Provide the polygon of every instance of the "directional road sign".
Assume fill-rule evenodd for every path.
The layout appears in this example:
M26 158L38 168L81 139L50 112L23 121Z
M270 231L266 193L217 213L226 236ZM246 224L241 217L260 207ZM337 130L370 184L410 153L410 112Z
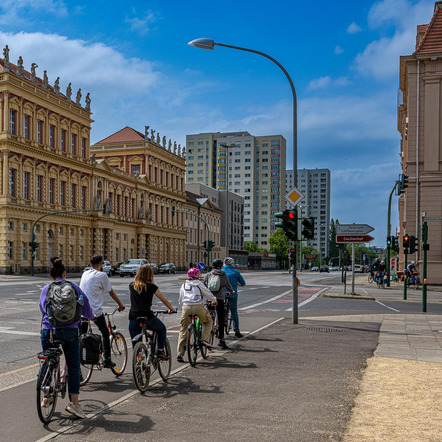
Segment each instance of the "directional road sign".
M366 224L337 224L336 227L336 234L339 235L365 235L373 231L375 229L374 228Z
M206 267L204 263L203 262L199 262L197 266L199 270L204 270Z
M303 194L295 187L288 191L286 196L287 197L285 197L288 202L294 206L295 206L304 198L304 194Z
M368 235L336 235L336 242L339 243L364 243L372 241L374 239L372 236Z

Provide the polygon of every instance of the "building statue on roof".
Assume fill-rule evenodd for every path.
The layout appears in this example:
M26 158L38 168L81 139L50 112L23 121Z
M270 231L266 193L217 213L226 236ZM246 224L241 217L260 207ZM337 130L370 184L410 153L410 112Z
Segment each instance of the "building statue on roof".
M39 66L35 63L32 63L31 66L31 81L34 82L35 82L36 74L36 68Z
M177 151L177 147L175 142L173 152L175 155Z
M155 130L151 129L151 141L154 142L155 142Z
M162 144L165 149L166 147L166 136L163 136L162 140Z
M9 71L9 48L7 44L3 50L4 60L3 58L4 64L4 71Z
M148 135L149 133L149 127L151 126L145 125L145 130L144 141L148 141L149 139Z
M59 95L60 91L60 85L59 87L60 77L56 77L58 78L55 81L54 86L54 90L57 95Z
M66 90L66 96L69 102L70 100L71 102L72 90L71 83L69 83Z
M81 87L77 92L76 97L76 104L80 106L81 97L82 97L81 91Z
M159 132L157 132L157 137L156 142L159 146L160 144L160 136Z
M90 111L91 107L91 104L90 93L88 92L85 98L86 105L85 108L87 111Z
M23 61L22 56L20 56L17 62L17 73L19 76L23 76L23 70L24 72L23 65Z
M43 87L44 89L48 89L48 79L47 72L48 71L44 70L43 79Z
M169 151L171 151L172 147L172 143L171 139L169 139L168 148Z

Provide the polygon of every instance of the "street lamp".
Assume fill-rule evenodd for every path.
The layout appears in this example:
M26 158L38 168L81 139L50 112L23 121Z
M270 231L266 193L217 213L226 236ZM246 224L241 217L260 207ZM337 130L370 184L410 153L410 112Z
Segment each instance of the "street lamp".
M188 45L199 48L213 50L215 45L243 51L254 53L265 57L273 62L282 70L290 84L293 98L293 173L294 183L297 183L297 102L296 91L292 79L286 70L277 60L265 53L251 49L219 43L209 38L201 38L190 41ZM292 315L293 323L298 323L298 281L296 275L296 266L294 264L292 274L292 284L293 298Z

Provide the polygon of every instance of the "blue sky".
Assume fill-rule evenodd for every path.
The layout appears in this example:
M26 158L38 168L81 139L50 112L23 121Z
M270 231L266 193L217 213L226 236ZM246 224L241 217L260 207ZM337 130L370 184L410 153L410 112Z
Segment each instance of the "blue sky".
M3 0L0 5L0 46L9 45L11 61L15 62L21 54L27 70L33 61L38 63L37 76L47 69L51 85L58 75L62 91L70 81L75 95L78 88L91 93L94 122L91 141L96 142L127 125L143 132L145 124L183 145L188 133L246 130L255 135L282 134L287 138L287 165L292 163L291 93L287 80L278 68L264 57L219 47L212 51L193 48L186 43L196 38L207 37L222 43L251 48L270 54L286 68L294 81L298 98L298 168L330 168L332 176L331 216L343 223L367 223L374 226L375 245L385 245L388 196L400 171L400 138L396 128L399 55L410 55L414 50L416 25L430 22L435 1L422 0L300 1L226 0L222 2L134 1ZM397 198L393 199L392 231L398 223Z

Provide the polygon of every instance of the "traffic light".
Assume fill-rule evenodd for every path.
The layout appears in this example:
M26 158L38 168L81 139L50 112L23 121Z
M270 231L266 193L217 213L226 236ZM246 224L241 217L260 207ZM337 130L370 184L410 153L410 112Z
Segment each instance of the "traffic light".
M31 253L34 253L35 251L38 247L38 243L34 241L33 241L29 242L29 244Z
M410 236L409 238L410 248L409 253L411 254L416 253L416 252L418 249L418 238L417 238L414 236Z
M406 234L405 236L404 234L403 241L403 246L404 250L406 250L408 254L408 250L410 246L410 238L408 234Z
M393 248L391 247L392 245L392 238L393 238L392 236L388 236L387 239L387 248L389 249Z
M211 251L215 245L214 241L209 240L208 243L208 251Z
M292 240L297 240L297 213L296 209L287 209L282 212L278 212L275 214L276 218L279 218L283 221L276 222L275 227L283 229L287 237Z
M295 259L296 257L296 250L295 248L291 248L289 251L290 257L291 259Z
M205 249L207 249L207 242L205 239L203 242L202 240L201 246Z
M303 219L302 223L303 229L301 233L305 240L310 240L314 239L314 233L315 221L314 217L309 217L304 219Z
M400 195L405 193L405 189L409 187L408 186L409 180L408 181L409 176L402 174L399 177L399 183L398 194Z
M397 252L399 252L399 248L398 239L396 236L391 236L391 249Z

